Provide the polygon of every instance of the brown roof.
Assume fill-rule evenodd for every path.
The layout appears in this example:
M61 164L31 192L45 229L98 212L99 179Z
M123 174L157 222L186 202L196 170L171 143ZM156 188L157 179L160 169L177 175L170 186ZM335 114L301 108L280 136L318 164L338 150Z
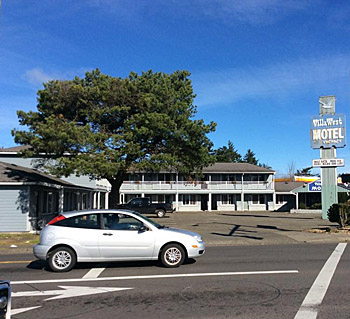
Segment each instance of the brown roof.
M254 165L247 163L223 163L219 162L221 163L216 163L210 166L203 168L203 173L274 173L275 171L255 165Z
M299 187L304 185L306 183L304 182L298 182L293 181L289 182L275 182L275 191L278 192L290 192L295 189L299 188Z
M65 181L56 177L40 172L36 170L8 163L0 162L0 183L14 183L18 182L27 183L45 183L61 185L71 187L76 187L76 185Z

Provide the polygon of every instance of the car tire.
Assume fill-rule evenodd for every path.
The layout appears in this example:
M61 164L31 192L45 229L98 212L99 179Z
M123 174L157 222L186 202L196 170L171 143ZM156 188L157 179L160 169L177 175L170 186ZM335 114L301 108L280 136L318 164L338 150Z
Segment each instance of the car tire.
M157 216L157 217L161 218L165 216L165 211L162 209L156 209L155 212Z
M48 260L51 270L55 272L67 272L71 270L75 265L77 261L77 259L75 253L71 248L65 247L59 247L50 252Z
M169 244L164 247L163 248L160 254L160 260L163 266L167 268L175 268L180 266L184 261L186 257L186 254L184 248L178 244Z

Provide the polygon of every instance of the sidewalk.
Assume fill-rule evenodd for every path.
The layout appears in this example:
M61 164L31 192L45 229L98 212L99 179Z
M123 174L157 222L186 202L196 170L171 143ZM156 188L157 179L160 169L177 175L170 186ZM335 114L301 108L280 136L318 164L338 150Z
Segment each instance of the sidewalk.
M335 233L337 224L321 219L321 214L296 214L272 212L236 212L230 212L216 211L214 212L179 212L169 215L163 219L156 219L156 221L167 226L181 228L193 231L201 234L207 246L234 245L264 245L285 244L308 243L324 243L343 242L350 241L350 233Z

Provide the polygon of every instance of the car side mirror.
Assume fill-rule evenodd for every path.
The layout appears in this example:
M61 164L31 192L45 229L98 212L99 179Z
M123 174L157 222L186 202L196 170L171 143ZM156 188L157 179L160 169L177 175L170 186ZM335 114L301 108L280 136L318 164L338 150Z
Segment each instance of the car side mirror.
M139 227L139 232L144 232L148 230L148 228L144 225L143 225Z

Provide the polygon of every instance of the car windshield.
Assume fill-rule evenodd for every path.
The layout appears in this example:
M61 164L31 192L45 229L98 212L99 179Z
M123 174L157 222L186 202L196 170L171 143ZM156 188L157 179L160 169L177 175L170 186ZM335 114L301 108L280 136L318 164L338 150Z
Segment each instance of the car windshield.
M133 212L133 214L134 214L150 223L154 226L158 228L159 229L165 228L165 226L163 225L161 225L152 220L141 214L137 212Z

